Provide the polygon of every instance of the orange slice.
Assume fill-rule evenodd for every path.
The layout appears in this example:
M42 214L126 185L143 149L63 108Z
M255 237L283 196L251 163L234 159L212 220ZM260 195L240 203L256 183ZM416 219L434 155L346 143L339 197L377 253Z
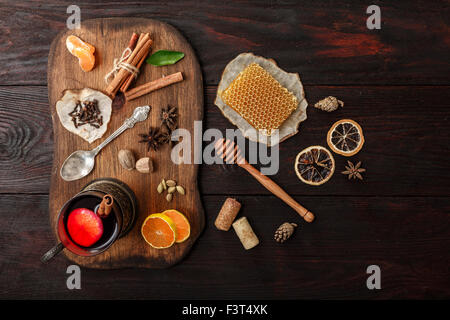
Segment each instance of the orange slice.
M299 152L295 160L295 171L299 179L306 184L317 186L327 182L332 176L335 170L335 161L330 151L321 146L311 146Z
M76 56L79 60L79 64L83 71L87 72L93 69L95 65L95 58L94 54L95 50L95 47L83 41L77 37L72 35L66 38L66 44L67 48L72 55Z
M145 220L141 228L141 233L143 237L148 244L154 248L159 249L169 248L175 243L176 239L176 227L172 219L167 216L163 214L158 213L149 215Z
M190 234L190 225L188 219L180 212L176 210L172 209L171 210L167 210L161 213L169 217L173 221L176 226L176 232L177 230L176 239L176 243L180 243L185 241L185 240L189 238Z
M345 156L349 157L354 155L360 151L364 143L363 131L360 125L356 121L349 119L343 119L334 123L328 132L327 137L327 142L330 148L336 153Z

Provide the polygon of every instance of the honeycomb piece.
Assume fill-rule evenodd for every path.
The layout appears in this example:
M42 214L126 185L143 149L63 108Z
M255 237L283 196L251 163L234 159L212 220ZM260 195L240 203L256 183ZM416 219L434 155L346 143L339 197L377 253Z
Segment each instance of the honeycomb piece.
M263 130L267 135L271 135L272 131L279 128L282 124L298 106L298 100L294 95L285 88L264 69L258 63L252 63L243 70L221 94L223 101L237 112L251 125L258 130Z

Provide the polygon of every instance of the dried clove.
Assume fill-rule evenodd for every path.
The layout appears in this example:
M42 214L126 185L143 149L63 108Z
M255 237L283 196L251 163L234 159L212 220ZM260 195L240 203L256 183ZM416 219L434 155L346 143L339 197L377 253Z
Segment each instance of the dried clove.
M71 117L74 124L75 128L88 124L93 127L99 129L103 124L103 117L100 110L98 106L98 100L94 100L92 101L77 101L74 108L72 112L68 113Z

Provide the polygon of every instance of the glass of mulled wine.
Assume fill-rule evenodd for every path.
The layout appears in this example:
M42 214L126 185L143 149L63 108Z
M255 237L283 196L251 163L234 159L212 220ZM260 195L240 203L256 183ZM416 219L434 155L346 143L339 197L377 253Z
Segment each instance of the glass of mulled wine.
M90 232L98 232L93 237L98 235L100 238L91 244L86 244L82 241L77 239L74 231L69 228L69 217L82 211L76 209L85 209L86 212L90 212L95 215L104 196L102 193L94 191L87 191L75 197L63 207L64 212L61 219L58 219L58 235L61 242L65 248L78 255L83 256L90 256L101 253L111 246L118 237L120 232L122 221L122 217L118 212L120 209L113 205L112 212L105 218L96 217L101 224L101 229L97 228L99 231L95 230ZM92 225L83 226L80 222L77 227L79 229L87 228L94 229L92 224L96 222L88 222Z
M59 213L56 224L57 234L59 238L60 242L54 247L41 257L41 262L47 262L50 260L64 249L66 249L75 254L81 256L91 256L99 254L105 251L118 239L123 236L131 229L134 222L137 206L134 194L128 186L120 181L111 178L94 180L86 186L76 195L64 204ZM110 212L106 217L98 215L99 208L105 195L111 195L113 199Z

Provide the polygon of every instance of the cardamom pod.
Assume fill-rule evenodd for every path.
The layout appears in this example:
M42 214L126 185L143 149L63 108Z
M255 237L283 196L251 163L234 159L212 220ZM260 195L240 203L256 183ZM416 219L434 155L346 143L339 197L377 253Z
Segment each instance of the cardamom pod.
M178 192L179 193L183 195L185 195L185 191L183 187L178 185L177 187L176 185L176 189Z
M171 194L175 192L176 188L177 187L169 187L168 189L168 193Z
M162 183L160 183L157 188L157 191L160 195L162 193L164 189Z
M170 187L174 187L176 186L176 182L173 180L167 180L166 183L167 186Z
M162 179L161 183L163 187L164 190L167 190L167 186L165 180L166 179Z
M172 200L173 196L173 195L174 194L170 193L168 194L167 194L166 198L167 202L170 202Z

